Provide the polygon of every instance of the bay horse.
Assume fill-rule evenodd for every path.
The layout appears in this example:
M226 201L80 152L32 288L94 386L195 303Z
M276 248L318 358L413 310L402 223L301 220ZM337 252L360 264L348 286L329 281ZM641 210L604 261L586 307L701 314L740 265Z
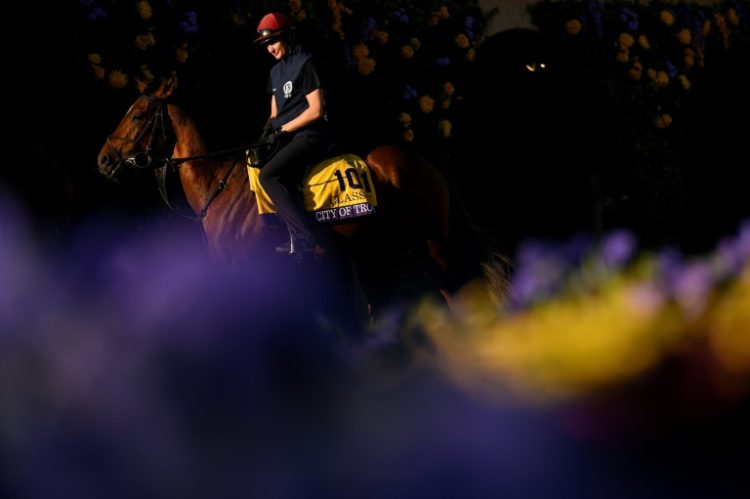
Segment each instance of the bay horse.
M390 292L386 277L394 275L394 265L404 265L403 250L407 248L423 258L434 273L429 282L449 303L458 288L473 278L482 278L490 295L497 304L502 301L507 288L508 258L490 247L473 244L485 239L473 238L477 233L466 218L456 217L458 204L445 175L424 158L402 146L382 145L374 148L364 159L371 172L378 198L375 220L368 216L330 225L335 237L345 245L354 262L357 278L372 311L388 301ZM98 167L101 174L114 179L124 167L147 169L157 165L171 165L178 175L184 197L202 227L208 251L213 261L235 265L249 264L264 244L268 248L267 225L260 213L255 193L250 189L244 157L226 157L210 151L194 120L172 98L176 83L170 79L154 85L139 84L140 94L102 147L98 156Z

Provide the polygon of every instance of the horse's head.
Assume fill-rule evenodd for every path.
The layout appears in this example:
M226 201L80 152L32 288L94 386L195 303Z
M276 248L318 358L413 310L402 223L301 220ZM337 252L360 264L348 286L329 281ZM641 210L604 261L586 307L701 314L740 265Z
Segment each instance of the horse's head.
M141 94L129 109L113 133L109 135L98 156L98 165L100 173L113 179L121 167L126 165L142 169L148 168L156 162L171 157L171 125L167 114L165 100L173 93L175 85L173 80L164 80L155 90L142 83L138 83Z

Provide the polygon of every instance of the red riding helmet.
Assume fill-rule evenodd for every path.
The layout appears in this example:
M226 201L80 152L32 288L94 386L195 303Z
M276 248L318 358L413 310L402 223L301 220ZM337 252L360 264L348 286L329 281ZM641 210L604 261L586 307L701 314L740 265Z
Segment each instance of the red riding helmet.
M268 43L273 39L288 34L293 28L293 21L286 15L279 12L272 12L265 15L260 21L256 29L258 35L254 41L255 44L264 45Z

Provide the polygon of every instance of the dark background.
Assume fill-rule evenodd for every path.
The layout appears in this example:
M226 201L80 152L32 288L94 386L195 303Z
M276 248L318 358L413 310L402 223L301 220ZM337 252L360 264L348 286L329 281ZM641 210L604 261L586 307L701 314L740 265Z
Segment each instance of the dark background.
M475 64L467 76L467 91L448 146L438 150L426 144L416 146L454 177L475 219L498 233L510 251L524 238L565 238L578 231L600 234L620 226L636 231L645 246L678 245L689 251L707 251L721 236L732 233L749 212L745 194L747 117L750 107L747 45L736 45L712 58L686 105L686 131L681 142L679 170L662 178L646 178L629 168L627 147L616 139L621 119L596 82L571 70L567 55L530 30L512 30L491 36L479 49ZM161 210L154 185L145 184L125 192L96 173L96 154L138 93L132 88L116 92L90 77L75 27L73 13L52 1L53 12L38 12L30 4L10 8L4 22L20 25L19 36L4 29L5 63L4 126L0 133L6 157L1 178L25 204L38 224L56 231L106 213L138 217ZM218 149L244 144L255 137L267 111L266 76L271 60L236 33L219 34L199 65L200 77L185 98L212 144ZM362 155L374 144L397 140L363 80L352 77L327 42L311 33L301 33L321 58L331 80L330 112L339 141ZM545 62L547 70L530 73L524 69L528 61Z

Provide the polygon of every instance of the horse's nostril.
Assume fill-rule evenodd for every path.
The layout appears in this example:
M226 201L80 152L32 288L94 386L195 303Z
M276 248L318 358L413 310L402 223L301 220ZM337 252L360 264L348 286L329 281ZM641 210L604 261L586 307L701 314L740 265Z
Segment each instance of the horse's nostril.
M110 165L110 159L109 155L105 154L101 154L98 158L98 164L100 168L104 168Z

